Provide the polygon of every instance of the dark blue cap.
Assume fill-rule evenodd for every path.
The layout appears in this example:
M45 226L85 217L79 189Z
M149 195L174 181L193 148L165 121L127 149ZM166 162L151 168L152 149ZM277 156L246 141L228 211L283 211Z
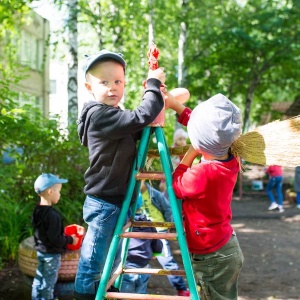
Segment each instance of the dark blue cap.
M107 58L110 58L117 61L118 62L122 65L125 70L126 66L126 63L124 59L123 60L123 55L120 53L118 53L112 52L104 49L99 52L95 54L91 55L85 55L86 59L85 63L84 68L85 75L92 66L94 63Z

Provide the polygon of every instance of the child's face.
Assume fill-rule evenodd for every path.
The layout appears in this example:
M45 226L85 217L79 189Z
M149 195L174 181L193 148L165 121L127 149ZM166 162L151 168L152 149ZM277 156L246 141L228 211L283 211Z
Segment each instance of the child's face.
M62 187L62 184L58 183L60 184L56 184L51 187L51 203L54 204L58 203L59 200L61 196L60 192Z
M121 64L114 61L108 61L104 62L100 62L95 64L87 74L87 82L84 84L89 92L94 95L95 100L99 102L110 106L117 107L124 94L125 81L125 77L124 70Z
M185 146L186 144L186 138L182 136L180 138L179 136L176 140L176 145L181 146Z

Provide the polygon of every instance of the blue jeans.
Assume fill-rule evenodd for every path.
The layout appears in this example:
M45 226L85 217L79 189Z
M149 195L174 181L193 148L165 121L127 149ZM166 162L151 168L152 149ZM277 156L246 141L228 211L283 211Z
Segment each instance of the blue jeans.
M130 293L147 294L147 285L150 278L150 274L124 274L120 291L126 293ZM142 268L138 265L136 265L131 263L129 267L127 268ZM148 265L144 268L148 268L151 266L149 265Z
M201 299L206 300L222 299L223 300L238 300L238 291L237 287L239 274L243 264L244 258L237 239L236 236L232 236L232 238L222 247L216 251L211 253L202 255L200 254L191 254L191 260L195 276L196 282L201 288L200 293Z
M83 216L84 220L88 225L88 229L84 238L81 249L81 253L78 265L78 268L75 280L75 295L77 299L94 299L97 291L111 242L116 224L120 213L120 208L114 205L88 195L87 196L83 208ZM112 270L113 273L120 263L121 257L121 241L119 246Z
M296 204L299 205L300 205L300 192L297 192L296 195Z
M169 240L163 239L161 239L161 240L163 244L162 256L157 256L157 259L163 269L170 270L179 270L179 267L173 256L171 252L170 244ZM171 285L177 290L185 290L188 288L187 287L184 280L182 276L171 275L167 275L168 279ZM165 231L159 231L162 232L167 232L167 230L163 230Z
M275 196L274 198L273 191L275 188L276 192L278 200L278 205L282 205L283 203L282 183L282 176L271 177L268 183L266 188L267 194L271 203L276 203Z
M35 277L33 281L32 288L32 300L50 300L54 299L54 287L58 277L58 272L60 267L61 259L61 254L54 254L44 253L37 251L38 264Z

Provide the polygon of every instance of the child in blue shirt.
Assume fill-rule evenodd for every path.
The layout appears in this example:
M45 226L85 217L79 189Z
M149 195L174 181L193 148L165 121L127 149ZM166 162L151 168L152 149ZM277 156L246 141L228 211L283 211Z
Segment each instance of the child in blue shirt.
M161 254L163 245L161 240L149 239L131 238L129 244L127 259L125 265L126 269L143 268L150 268L149 263L153 257L157 256ZM121 292L132 293L147 294L147 285L150 278L150 274L124 274L121 288ZM137 221L149 221L140 209L142 202L141 196L138 201L136 214L134 220ZM133 232L157 232L156 228L150 227L133 227Z

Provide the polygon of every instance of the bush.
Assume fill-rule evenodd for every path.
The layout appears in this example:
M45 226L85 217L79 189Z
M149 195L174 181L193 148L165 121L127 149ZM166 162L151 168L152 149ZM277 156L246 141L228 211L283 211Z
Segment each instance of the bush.
M33 188L34 180L42 173L52 173L68 179L68 183L64 184L61 193L61 200L56 206L63 216L65 226L74 223L83 225L82 207L85 196L83 192L84 182L83 174L88 166L88 156L87 149L80 145L75 124L66 130L59 127L59 119L50 120L42 116L39 111L29 106L20 109L1 109L1 116L0 148L2 155L5 150L10 149L9 155L12 159L11 163L0 162L0 207L2 216L0 222L0 255L3 260L15 260L17 256L18 246L21 240L33 234L33 229L31 225L31 216L33 209L39 198Z

